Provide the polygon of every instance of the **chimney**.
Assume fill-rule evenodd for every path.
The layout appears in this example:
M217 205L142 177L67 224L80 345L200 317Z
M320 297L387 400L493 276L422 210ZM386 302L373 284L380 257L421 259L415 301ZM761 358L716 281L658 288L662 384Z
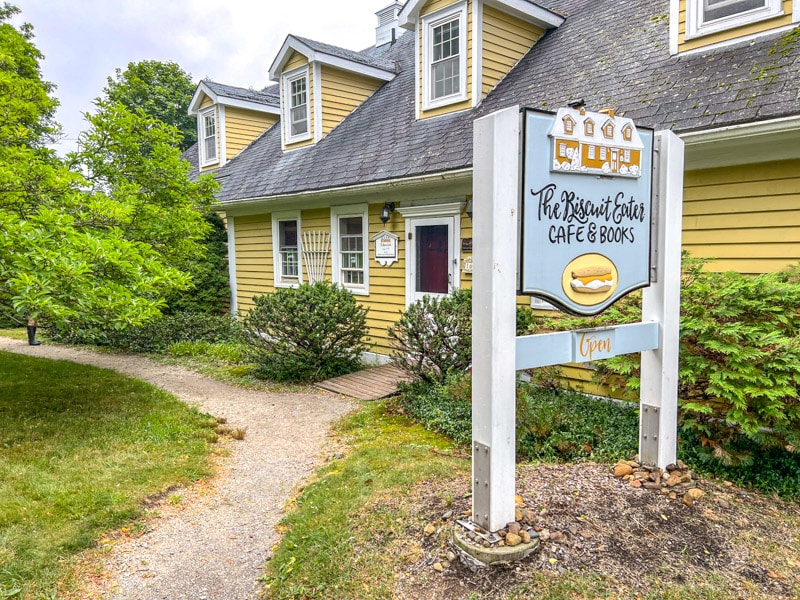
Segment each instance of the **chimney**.
M390 5L376 13L378 20L378 25L376 28L376 46L380 46L387 43L395 41L405 30L399 28L398 21L398 17L399 13L402 8L402 3L395 1Z

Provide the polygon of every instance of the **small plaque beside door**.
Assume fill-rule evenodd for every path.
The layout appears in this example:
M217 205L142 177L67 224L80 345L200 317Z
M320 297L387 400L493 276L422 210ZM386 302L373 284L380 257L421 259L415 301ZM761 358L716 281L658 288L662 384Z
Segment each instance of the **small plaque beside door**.
M389 266L398 260L398 236L388 231L382 230L370 238L374 243L375 260L383 266Z

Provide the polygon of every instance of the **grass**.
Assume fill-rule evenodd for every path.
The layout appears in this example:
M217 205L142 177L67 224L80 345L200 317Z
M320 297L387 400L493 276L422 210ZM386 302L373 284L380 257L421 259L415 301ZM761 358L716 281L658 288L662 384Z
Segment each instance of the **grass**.
M23 340L27 340L27 329L23 327L21 328L0 328L0 336L14 339Z
M150 385L109 371L67 362L33 358L0 352L0 547L0 598L29 598L52 597L60 593L57 581L66 573L73 555L94 544L104 531L132 523L141 513L144 500L178 485L210 475L209 455L214 441L216 420L189 408L174 397Z
M351 448L346 457L334 461L322 469L296 500L296 507L283 520L281 526L287 533L268 565L265 580L266 599L299 598L375 599L392 597L394 567L414 555L414 549L394 544L394 536L404 531L419 517L409 513L397 499L403 497L417 483L431 479L439 480L468 472L470 462L454 457L452 442L413 424L403 417L387 413L385 403L376 402L367 405L358 413L345 419L339 426L339 433L344 436Z
M291 392L308 390L308 386L304 384L276 383L256 377L257 365L249 361L249 346L241 342L222 342L212 343L200 341L174 343L169 347L164 355L154 355L155 358L169 364L177 364L231 385L274 392Z

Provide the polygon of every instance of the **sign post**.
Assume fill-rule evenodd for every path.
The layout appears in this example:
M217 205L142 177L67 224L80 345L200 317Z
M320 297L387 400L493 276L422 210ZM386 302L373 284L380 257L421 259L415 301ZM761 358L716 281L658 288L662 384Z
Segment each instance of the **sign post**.
M655 140L654 199L657 226L654 234L657 240L653 266L653 282L643 293L642 321L651 321L661 324L660 347L641 353L640 421L639 455L642 462L663 467L676 461L677 431L677 401L681 266L681 229L684 156L682 140L670 131L658 131Z
M516 334L516 272L519 180L520 134L519 107L512 107L476 120L474 127L474 223L478 224L473 235L473 338L472 445L473 521L488 531L497 531L514 519L516 382L514 338Z
M663 467L675 460L677 433L677 394L683 144L673 133L637 128L630 119L615 117L614 112L589 113L581 108L560 109L556 114L512 107L475 120L474 129L473 403L473 522L493 533L514 520L515 458L516 370L572 362L588 362L632 352L642 352L640 460ZM534 295L573 315L596 315L627 294L643 287L643 322L603 328L516 337L516 294Z

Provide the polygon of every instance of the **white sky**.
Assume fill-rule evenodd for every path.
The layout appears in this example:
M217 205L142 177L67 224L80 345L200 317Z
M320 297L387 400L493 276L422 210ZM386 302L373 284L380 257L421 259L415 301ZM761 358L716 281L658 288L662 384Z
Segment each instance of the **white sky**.
M118 68L125 69L128 63L143 60L174 61L197 81L206 77L221 83L259 89L271 83L268 79L269 66L289 33L359 51L375 43L376 11L392 4L389 0L9 0L22 10L22 16L13 23L28 22L34 26L35 44L45 56L42 66L44 79L58 85L55 94L61 104L57 116L66 136L57 149L60 154L72 149L78 134L86 128L83 113L92 110L92 101L101 94L107 78Z

